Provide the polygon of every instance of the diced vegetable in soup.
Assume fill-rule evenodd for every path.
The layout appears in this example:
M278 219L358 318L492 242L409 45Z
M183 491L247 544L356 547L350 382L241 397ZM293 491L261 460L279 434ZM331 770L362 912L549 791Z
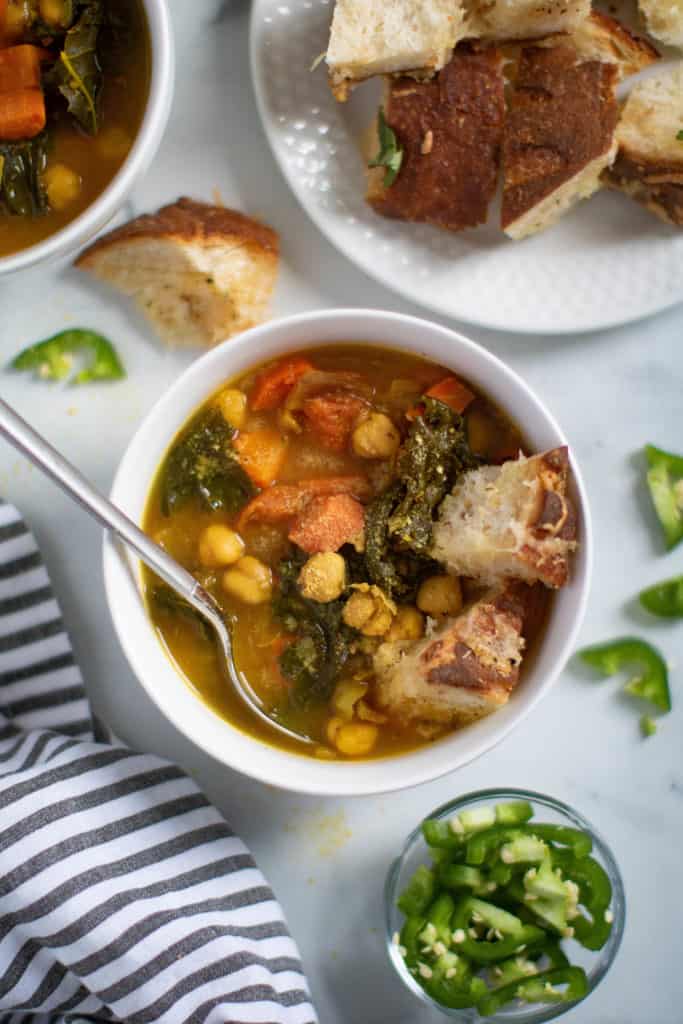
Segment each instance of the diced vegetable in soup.
M0 257L13 254L46 238L69 223L99 196L123 164L140 126L148 94L149 46L146 22L139 0L0 0Z
M531 644L542 630L551 590L565 581L577 524L566 491L569 466L564 448L527 458L519 430L484 394L449 370L412 355L381 349L340 344L290 355L226 383L177 436L160 469L146 511L145 529L212 592L232 626L236 661L271 716L315 741L312 747L288 746L324 758L344 760L392 755L419 747L504 705L518 681ZM224 680L210 633L190 607L149 573L145 578L150 613L164 645L200 697L222 717L271 744L289 746L279 733L253 718Z

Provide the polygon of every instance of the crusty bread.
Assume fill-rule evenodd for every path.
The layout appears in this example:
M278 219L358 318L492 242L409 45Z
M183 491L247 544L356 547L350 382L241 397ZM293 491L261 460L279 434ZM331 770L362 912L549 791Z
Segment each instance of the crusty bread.
M623 109L617 131L619 147L617 158L607 177L608 184L630 195L662 219L683 227L683 142L678 136L683 130L683 62L674 69L638 84L631 93Z
M496 190L505 108L501 55L493 48L479 53L467 44L460 44L449 63L433 81L419 82L406 78L394 79L389 84L384 106L386 121L393 130L404 153L398 179L388 188L383 187L384 171L380 167L370 172L367 200L381 215L409 221L426 222L451 230L473 227L486 221L489 204Z
M683 48L683 0L638 0L639 10L645 22L647 30L655 39L672 46Z
M376 75L414 71L434 74L447 63L456 44L465 34L465 11L459 0L390 0L336 0L327 55L331 86L338 99L345 100L350 84Z
M501 225L510 238L519 239L549 227L581 199L589 196L600 187L602 173L615 159L617 148L615 135L618 113L615 91L618 75L617 66L592 60L583 62L572 46L559 45L551 48L527 47L522 50L505 126L503 157L504 175Z
M539 581L552 588L562 587L568 580L569 553L576 547L576 519L567 491L569 468L567 448L559 448L528 458L522 456L498 466L486 466L466 472L457 482L451 495L442 502L434 529L432 556L444 564L450 572L493 585L506 578L516 578L531 583Z
M507 582L492 589L427 639L409 647L403 642L386 642L379 647L374 658L376 678L374 701L392 717L400 721L438 722L451 725L466 725L493 712L506 703L518 680L524 645L524 622L531 605L535 603L535 588L516 582Z
M620 80L637 73L657 61L660 55L656 48L646 39L633 33L616 19L594 9L588 17L584 19L566 35L561 35L538 41L535 45L552 46L570 43L583 60L594 60L617 65Z
M176 346L211 346L264 320L278 269L279 247L277 234L270 228L236 211L182 198L154 214L141 216L100 238L81 254L75 265L131 297L167 343Z
M494 41L531 40L552 34L570 32L587 17L590 11L590 0L495 0L474 0L470 22L470 34L475 37Z

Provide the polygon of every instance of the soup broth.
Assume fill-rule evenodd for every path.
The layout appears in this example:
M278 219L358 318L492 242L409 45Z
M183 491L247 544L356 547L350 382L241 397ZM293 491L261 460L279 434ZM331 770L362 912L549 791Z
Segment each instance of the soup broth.
M377 709L373 696L373 655L383 638L348 626L338 613L354 594L364 596L363 544L352 537L338 547L347 564L342 594L331 591L332 600L317 604L309 598L306 605L333 622L332 637L342 635L352 650L334 673L318 666L309 678L309 694L289 674L299 623L282 608L292 594L301 601L301 567L340 540L310 544L306 529L292 530L292 515L263 515L263 500L291 498L303 481L357 481L350 486L367 506L391 488L396 470L396 440L404 444L423 405L425 393L444 380L454 380L451 372L424 359L391 350L340 344L299 353L226 382L181 432L166 457L151 491L144 522L145 530L191 572L213 594L232 625L236 663L270 714L316 742L314 749L290 743L250 713L223 678L211 638L200 621L147 571L144 580L150 613L160 639L196 694L221 717L265 742L325 758L395 755L427 744L448 730L443 725L405 724ZM226 414L235 430L232 440L242 462L260 483L248 485L251 496L241 496L239 509L209 508L205 494L168 492L171 478L212 416L224 423ZM500 462L525 448L519 430L495 404L473 388L463 417L447 412L459 426L471 461ZM389 419L396 436L389 445L379 437L379 452L369 451L344 427L353 398L362 410L355 422L369 423L371 412ZM265 567L264 592L258 603L249 603L240 592L225 585L227 575L235 576L235 556ZM416 589L408 581L408 592L394 603L424 629L434 629L444 616L427 617L415 609ZM335 745L333 730L351 719L361 726L359 750L348 744ZM243 547L231 552L230 533L221 534L224 551L207 551L207 528L229 527ZM415 572L421 580L440 572L437 565L415 560ZM309 367L292 385L282 367ZM260 457L243 438L259 437L265 447ZM457 581L465 599L475 591L469 581ZM343 529L341 511L332 518L332 531ZM331 394L337 396L332 417L325 403ZM293 532L308 551L303 551L290 539ZM318 636L311 626L311 653ZM357 498L344 495L350 509Z

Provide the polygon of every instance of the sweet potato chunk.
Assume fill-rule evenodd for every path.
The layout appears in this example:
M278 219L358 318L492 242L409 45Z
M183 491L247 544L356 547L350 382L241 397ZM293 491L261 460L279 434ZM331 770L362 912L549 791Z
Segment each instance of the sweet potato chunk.
M240 530L252 520L268 523L282 522L292 518L302 511L311 500L319 496L346 494L361 499L368 497L370 490L368 482L363 476L344 476L309 480L294 484L277 484L265 490L246 505L240 515L238 526Z
M346 543L360 542L364 528L364 510L362 505L347 493L314 498L306 506L297 518L289 532L289 539L299 547L310 554L321 552L335 552Z
M343 452L347 446L356 421L367 404L360 398L342 391L333 391L309 398L304 401L302 410L306 426L326 448L336 452Z

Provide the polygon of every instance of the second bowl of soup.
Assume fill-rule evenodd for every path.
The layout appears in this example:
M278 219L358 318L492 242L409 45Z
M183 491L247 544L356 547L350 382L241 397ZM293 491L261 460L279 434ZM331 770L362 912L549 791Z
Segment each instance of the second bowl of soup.
M589 523L577 472L560 431L522 382L489 354L449 330L391 314L347 311L304 316L259 328L200 359L152 411L124 457L112 497L213 594L233 632L236 663L268 715L307 741L290 740L249 712L226 683L210 632L173 592L106 543L106 585L115 622L134 669L164 712L203 747L231 765L274 784L316 792L355 793L392 789L424 781L466 762L501 738L545 691L565 660L583 610L590 557Z

